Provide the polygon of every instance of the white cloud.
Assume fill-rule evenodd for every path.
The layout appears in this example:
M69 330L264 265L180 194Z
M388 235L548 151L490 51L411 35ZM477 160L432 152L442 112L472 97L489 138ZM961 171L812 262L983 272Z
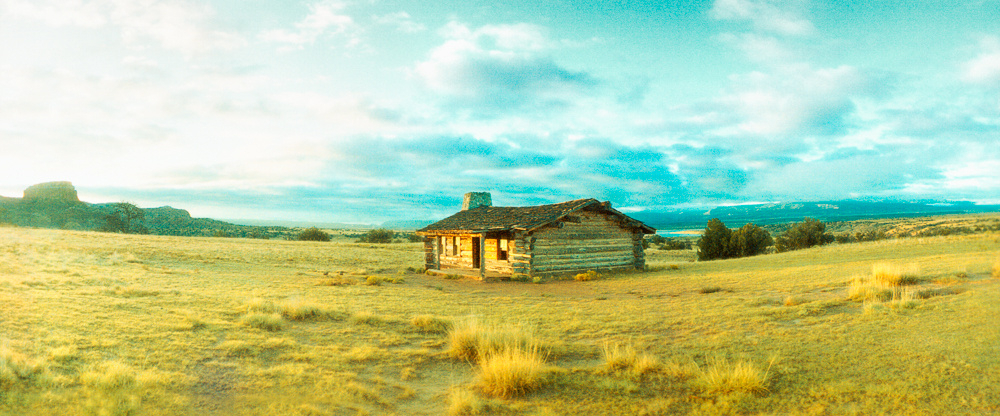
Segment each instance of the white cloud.
M10 17L25 18L42 22L48 25L57 27L66 26L99 27L107 24L108 20L102 4L98 2L78 0L5 0L0 3L0 17L5 15Z
M967 82L977 84L992 86L1000 85L1000 38L993 36L987 36L982 39L980 43L981 52L978 56L964 63L962 77Z
M544 28L528 24L504 25L487 25L474 30L464 25L452 22L439 32L447 38L443 44L433 49L426 60L417 64L413 71L432 91L460 101L468 107L473 108L508 111L522 109L526 106L561 106L570 104L570 97L579 96L580 91L596 85L597 81L585 72L576 72L561 67L546 53L556 45L547 38Z
M717 19L724 20L749 21L756 30L789 36L805 36L815 33L815 27L810 20L801 15L805 13L807 4L804 0L716 0L710 12L711 16Z
M218 50L230 50L245 45L245 40L236 34L212 28L211 22L214 13L211 7L179 1L130 0L113 0L112 21L121 28L122 37L128 45L141 48L149 41L157 43L166 49L180 52L189 55L197 55Z
M374 21L379 24L387 25L395 27L398 30L405 33L416 33L426 31L426 26L413 20L411 16L406 12L397 12L391 14L379 16L374 16Z
M125 45L130 48L142 50L154 45L189 56L198 55L220 50L229 50L243 46L246 42L240 35L213 27L214 11L208 6L183 0L95 0L86 2L79 0L6 0L0 9L0 17L30 19L57 27L67 26L89 28L113 27L118 30Z
M345 4L338 1L328 0L312 4L309 8L309 14L300 21L294 24L295 30L276 29L263 32L258 36L263 40L273 42L287 44L294 48L302 48L306 45L314 44L321 36L343 36L347 38L346 46L354 46L361 42L354 32L360 30L352 17L342 13Z
M737 35L727 33L719 36L720 40L731 45L745 54L751 60L757 63L771 66L776 65L780 65L793 60L795 54L787 47L785 43L772 36L749 33Z
M777 69L774 73L753 72L749 74L732 76L735 92L722 98L722 102L734 108L743 117L734 134L749 133L755 135L811 135L844 134L847 127L847 118L854 110L854 100L872 94L875 90L872 77L856 68L844 65L834 68L814 68L804 63Z

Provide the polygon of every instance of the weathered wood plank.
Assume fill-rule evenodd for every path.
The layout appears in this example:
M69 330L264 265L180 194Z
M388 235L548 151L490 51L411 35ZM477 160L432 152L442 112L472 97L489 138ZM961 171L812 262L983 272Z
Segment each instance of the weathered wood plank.
M581 254L590 253L613 252L620 252L634 254L633 247L626 245L599 245L571 246L560 246L540 248L535 250L535 256L543 256L567 254Z
M538 259L533 263L532 268L552 266L577 266L582 268L591 267L598 267L596 265L611 263L618 264L634 263L634 258L631 256L609 256L607 257L596 257L577 259L570 258L552 259Z
M602 238L598 239L573 240L567 239L539 239L535 244L536 248L540 249L544 247L575 246L590 246L613 245L631 245L631 240L623 238Z
M590 270L601 270L617 268L633 268L631 263L612 262L612 263L591 264L585 267L575 264L536 266L532 268L532 271L537 274L559 272L578 271L583 272Z

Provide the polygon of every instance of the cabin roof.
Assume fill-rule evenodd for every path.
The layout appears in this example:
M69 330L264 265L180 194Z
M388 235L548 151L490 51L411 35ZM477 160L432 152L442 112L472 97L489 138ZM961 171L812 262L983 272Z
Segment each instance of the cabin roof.
M420 229L417 233L434 234L449 232L458 232L479 233L493 231L501 231L522 230L531 231L555 222L568 215L581 210L599 210L621 218L625 224L641 229L646 234L654 233L655 229L612 208L608 202L601 202L592 198L587 198L546 205L522 207L503 207L483 206L467 210L460 211L453 215Z

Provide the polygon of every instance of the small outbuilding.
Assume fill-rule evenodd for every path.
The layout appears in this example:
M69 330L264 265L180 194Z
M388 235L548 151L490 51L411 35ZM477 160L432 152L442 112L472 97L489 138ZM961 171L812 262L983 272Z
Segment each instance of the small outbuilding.
M462 211L416 231L425 237L426 266L428 270L449 273L453 270L476 276L482 280L494 278L508 279L512 276L548 276L602 270L644 269L645 261L642 240L644 235L654 233L655 229L612 208L610 202L601 202L595 199L581 199L547 205L520 207L493 207L490 193L474 192L465 194Z

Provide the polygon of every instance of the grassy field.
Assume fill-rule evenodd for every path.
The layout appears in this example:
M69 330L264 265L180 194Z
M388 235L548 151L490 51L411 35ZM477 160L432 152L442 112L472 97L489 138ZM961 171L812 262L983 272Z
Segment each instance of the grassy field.
M366 245L343 242L319 243L239 239L140 236L0 227L0 415L382 415L500 414L525 415L633 414L637 415L710 414L876 415L999 414L1000 406L1000 233L918 238L841 245L734 260L693 262L694 252L648 251L649 271L599 277L589 281L483 283L419 274L423 256L421 244Z

